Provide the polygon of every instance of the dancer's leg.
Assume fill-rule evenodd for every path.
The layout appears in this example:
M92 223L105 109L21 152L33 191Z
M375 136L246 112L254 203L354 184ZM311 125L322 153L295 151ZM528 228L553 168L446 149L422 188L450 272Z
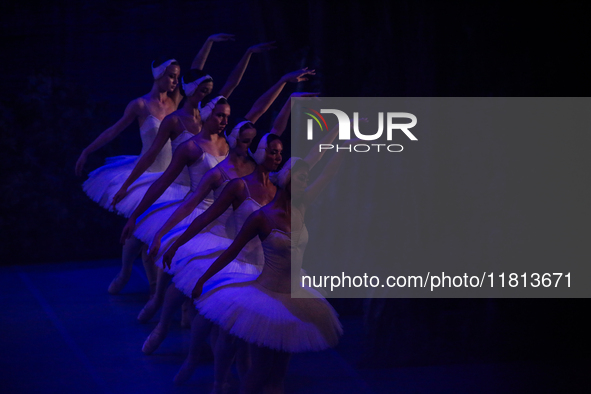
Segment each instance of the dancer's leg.
M188 356L174 379L174 384L180 384L188 380L192 375L198 365L199 357L202 351L204 343L212 328L212 323L201 315L197 313L191 324L191 342Z
M127 239L123 246L122 257L122 267L120 273L113 279L107 291L111 294L117 294L125 287L131 275L134 261L141 252L143 243L137 238L132 236L131 238Z
M274 352L274 356L273 361L271 368L269 372L269 376L263 388L263 394L284 394L284 381L287 371L289 363L291 356L291 354L283 352Z
M157 268L154 264L152 259L148 255L148 245L144 244L142 248L142 261L146 274L150 288L150 296L153 296L156 290L158 273L157 272Z
M187 298L183 304L182 307L181 328L190 328L192 320L194 319L196 314L196 310L194 305L192 299Z
M230 334L226 330L219 329L214 350L214 393L222 393L227 385L227 381L230 374L232 364L235 357L239 342L238 338Z
M147 323L157 312L161 308L164 301L165 295L172 276L162 270L163 269L158 268L158 272L156 288L154 295L147 303L144 307L140 312L138 316L138 321L141 323Z
M212 351L217 345L217 340L219 336L219 333L221 329L218 325L212 325L210 331L210 340Z
M251 362L248 343L243 340L239 340L237 345L236 358L236 363L238 374L240 381L242 381L248 371L251 367Z
M246 374L241 382L240 393L243 394L258 393L269 378L269 372L272 366L274 358L274 351L268 348L259 347L250 343L249 350L252 362L252 366Z
M184 294L173 285L170 285L164 298L164 303L159 323L158 324L143 344L142 351L148 355L155 351L166 337L172 321L174 313L182 304L186 298Z

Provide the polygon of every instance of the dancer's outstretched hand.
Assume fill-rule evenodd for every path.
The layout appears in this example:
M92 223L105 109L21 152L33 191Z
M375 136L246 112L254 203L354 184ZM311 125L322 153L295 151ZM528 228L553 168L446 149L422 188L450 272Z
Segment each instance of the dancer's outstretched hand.
M276 41L272 41L270 42L262 43L252 46L248 48L248 51L252 53L260 53L274 49L276 49L275 45Z
M114 210L116 206L120 201L121 201L127 196L128 192L127 188L123 188L123 186L113 197L113 199L111 205L113 208Z
M174 244L164 253L163 258L163 265L167 267L168 267L169 270L171 267L171 263L177 250L174 246Z
M203 291L203 283L202 285L201 281L198 281L195 286L192 292L192 298L196 299L200 297Z
M76 176L81 176L83 171L84 166L87 160L87 156L86 153L82 152L77 161L75 167L75 172Z
M126 240L130 238L133 234L135 230L135 220L134 220L130 218L127 222L122 231L120 242L121 244L125 244Z
M231 41L235 41L235 35L231 34L219 33L220 34L215 34L208 37L208 39L214 42Z
M315 70L308 70L308 67L305 67L305 68L286 74L282 77L283 82L289 82L296 83L306 81L308 80L307 75L315 75Z
M157 236L155 236L151 244L149 249L148 254L150 258L155 259L158 254L159 251L161 246L161 239Z

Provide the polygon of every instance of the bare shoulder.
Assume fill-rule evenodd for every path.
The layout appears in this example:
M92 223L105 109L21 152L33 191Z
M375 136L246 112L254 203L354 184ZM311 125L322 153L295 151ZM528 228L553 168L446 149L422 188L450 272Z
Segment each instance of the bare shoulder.
M270 223L266 215L263 211L263 208L255 211L249 216L248 221L253 225L258 228L259 228L260 232L264 233L268 233L270 230Z
M195 137L192 137L186 141L181 144L177 149L182 149L188 157L192 160L196 160L203 156L203 151L199 145Z
M241 193L244 189L245 188L243 179L241 178L236 178L232 180L231 180L225 188L236 193Z
M223 176L222 172L219 167L219 165L214 167L207 172L208 176L213 180L217 182L223 180L224 177Z
M140 97L130 101L127 107L130 110L139 115L148 108L147 107L144 97Z
M206 172L203 178L204 179L210 184L216 187L222 184L224 178L221 172L218 168L218 166L216 166Z
M170 114L166 116L165 117L162 122L162 125L166 125L168 127L176 127L179 123L179 118L178 111L175 111Z
M149 98L148 95L144 95L146 96L142 96L135 99L130 102L130 105L134 105L137 108L141 110L144 110L148 108L148 102Z

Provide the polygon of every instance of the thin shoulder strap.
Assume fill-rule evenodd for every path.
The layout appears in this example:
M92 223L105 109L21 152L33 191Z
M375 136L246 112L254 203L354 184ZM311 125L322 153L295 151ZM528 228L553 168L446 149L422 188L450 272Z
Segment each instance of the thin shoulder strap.
M178 119L181 124L183 128L183 131L186 131L184 130L188 131L188 130L181 119L180 115L178 118Z
M248 197L252 198L248 187L247 182L243 179L241 177L242 182L243 182L247 192L248 196Z
M224 181L230 180L230 178L225 171L221 165L215 166L220 168L217 169L221 172Z
M282 230L277 226L277 225L276 221L269 216L266 212L265 209L260 209L260 210L263 214L269 221L271 224L272 229Z

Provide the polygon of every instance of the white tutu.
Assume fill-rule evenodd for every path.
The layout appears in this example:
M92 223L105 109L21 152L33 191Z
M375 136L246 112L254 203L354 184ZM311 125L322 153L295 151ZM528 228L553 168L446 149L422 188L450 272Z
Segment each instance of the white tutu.
M178 289L190 297L194 287L198 280L223 251L227 249L246 220L254 211L259 210L260 206L248 193L249 197L243 201L239 207L228 216L229 210L218 219L221 227L214 227L209 233L214 233L217 228L224 227L226 239L220 239L214 248L204 246L200 238L205 233L201 233L178 250L173 261L174 268L169 272L174 273L173 282ZM230 263L204 286L204 292L225 284L253 280L260 274L264 263L264 256L261 243L258 237L249 241L240 252L235 260Z
M298 287L299 296L307 298L291 298L292 281L291 274L292 264L299 272L308 238L308 233L301 214L297 216L293 214L298 209L292 209L292 216L292 233L286 233L278 229L272 230L262 243L264 254L264 270L258 278L247 282L227 284L205 292L195 303L201 314L230 333L250 343L280 351L293 353L322 350L336 345L342 332L342 328L335 311L319 292L313 289ZM296 225L299 218L301 225Z
M202 246L199 253L181 251L182 247L190 246L184 250L196 250L195 243L193 245L187 244L180 248L178 252L187 255L174 261L170 272L174 274L173 281L175 286L187 296L191 297L194 287L199 279L209 268L215 261L231 244L232 240L218 237L211 244ZM262 266L246 263L238 259L230 263L205 283L203 291L205 293L215 288L226 284L247 281L256 279L261 272ZM209 233L203 234L205 238L213 235ZM194 238L196 242L200 242L198 235Z
M120 189L131 173L137 162L140 156L119 156L115 157L107 158L105 165L90 173L88 180L84 182L83 189L90 198L104 208L110 211L114 211L126 217L130 216L138 205L151 185L161 176L162 172L146 172L139 177L128 189L128 194L122 201L118 203L115 210L113 208L111 204L114 196ZM177 184L173 184L158 198L157 203L177 199L182 199L189 191L189 187Z
M255 279L247 282L235 283L218 287L204 294L195 304L201 314L232 334L250 343L280 351L292 353L323 350L336 345L342 332L342 328L335 311L324 298L291 298L291 293L282 293L274 292L261 286ZM301 291L316 292L312 288ZM321 297L319 293L314 297Z
M114 196L120 189L131 173L140 157L146 153L156 137L161 121L150 114L140 127L140 134L142 141L142 150L140 156L120 156L107 158L105 165L90 173L88 179L83 185L83 189L90 198L109 211L114 211L111 204ZM128 218L140 203L149 187L156 181L171 162L172 152L172 143L168 140L151 165L128 189L128 195L115 207L115 211ZM182 199L189 192L189 187L181 184L172 184L158 199L156 203L178 199ZM181 139L177 138L177 146Z
M136 228L134 235L145 243L150 244L156 234L185 200L186 199L177 199L153 205L139 217L136 223ZM211 205L211 201L203 201L186 217L179 222L171 231L174 233L181 229L185 229L191 224L193 220L206 210Z

